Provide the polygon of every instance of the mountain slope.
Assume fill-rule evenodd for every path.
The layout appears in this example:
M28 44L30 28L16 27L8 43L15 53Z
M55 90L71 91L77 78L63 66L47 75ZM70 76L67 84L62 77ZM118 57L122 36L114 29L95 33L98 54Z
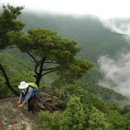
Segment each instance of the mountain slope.
M107 54L113 56L115 55L124 49L129 50L130 50L130 47L127 41L125 40L124 35L113 32L112 32L107 28L104 27L102 23L98 20L98 18L92 16L80 17L65 16L51 15L43 14L45 15L39 14L25 13L19 18L21 19L25 22L26 26L25 25L25 30L36 27L40 28L43 27L52 29L69 38L77 40L81 49L80 54L79 52L80 57L85 58L92 60L96 62L99 57L99 56Z

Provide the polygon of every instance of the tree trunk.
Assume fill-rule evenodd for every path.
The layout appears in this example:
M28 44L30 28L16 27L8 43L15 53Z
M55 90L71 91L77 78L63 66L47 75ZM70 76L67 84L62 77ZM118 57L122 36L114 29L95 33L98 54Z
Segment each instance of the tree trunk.
M36 82L37 86L40 86L40 82L42 78L43 66L46 59L47 58L42 58L40 65L39 71L36 75Z
M36 85L39 87L42 75L41 77L40 73L38 76L37 74L36 81Z
M12 87L6 72L3 66L2 65L1 63L0 65L0 69L5 79L7 87L14 93L12 94L16 94L14 95L19 96L19 93Z

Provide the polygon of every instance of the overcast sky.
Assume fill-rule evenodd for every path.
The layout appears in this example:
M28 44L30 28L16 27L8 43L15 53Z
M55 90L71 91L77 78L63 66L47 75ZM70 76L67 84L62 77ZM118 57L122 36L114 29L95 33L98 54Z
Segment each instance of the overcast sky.
M54 13L66 14L83 15L90 14L98 16L101 18L105 19L113 17L130 17L130 0L0 0L0 3L4 3L5 4L7 3L15 5L24 5L26 10L31 10L29 9L36 11L42 11Z

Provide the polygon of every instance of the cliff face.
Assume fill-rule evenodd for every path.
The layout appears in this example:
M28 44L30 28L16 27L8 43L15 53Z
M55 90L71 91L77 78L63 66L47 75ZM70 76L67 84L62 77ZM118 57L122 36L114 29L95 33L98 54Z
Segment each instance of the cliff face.
M26 108L24 108L21 110L17 109L15 105L15 104L17 100L16 98L7 98L9 99L4 99L0 100L0 130L37 130L36 125L37 125L36 122L36 115L32 115L32 114L26 111Z

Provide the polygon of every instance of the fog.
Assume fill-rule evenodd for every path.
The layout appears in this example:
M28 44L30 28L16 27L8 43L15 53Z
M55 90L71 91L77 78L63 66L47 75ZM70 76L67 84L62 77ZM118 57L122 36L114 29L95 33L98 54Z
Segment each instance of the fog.
M104 27L108 28L109 29L113 32L116 32L122 34L129 35L130 33L130 19L128 18L121 19L117 18L118 19L114 18L113 19L105 20L101 20L102 24L103 22Z
M32 0L34 1L26 0L21 0L23 1L17 0L0 0L0 4L6 4L8 3L15 6L25 6L25 10L29 10L41 12L45 12L62 14L75 15L93 15L97 16L102 19L109 19L115 17L129 17L130 15L130 7L129 9L130 1L128 0L91 0L53 0Z
M130 98L130 52L128 53L123 53L118 56L118 58L114 59L108 56L103 56L99 58L98 62L100 70L100 71L103 75L104 77L103 79L99 81L99 84L105 87L107 87L113 89L118 92Z

